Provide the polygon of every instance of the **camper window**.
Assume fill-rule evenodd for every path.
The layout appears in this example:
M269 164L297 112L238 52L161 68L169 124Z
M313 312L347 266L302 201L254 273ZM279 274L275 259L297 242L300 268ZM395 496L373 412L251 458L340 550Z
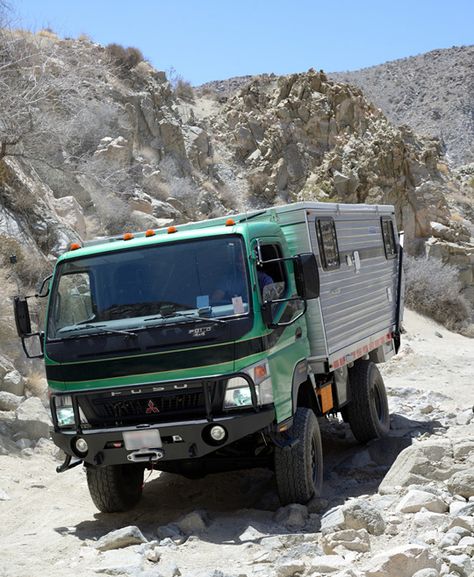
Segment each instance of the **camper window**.
M381 220L382 233L386 259L392 259L396 257L396 246L394 232L393 223L390 217L382 217Z
M316 219L316 228L318 239L321 260L322 268L325 270L331 270L340 267L340 260L336 234L335 224L333 219L329 217Z

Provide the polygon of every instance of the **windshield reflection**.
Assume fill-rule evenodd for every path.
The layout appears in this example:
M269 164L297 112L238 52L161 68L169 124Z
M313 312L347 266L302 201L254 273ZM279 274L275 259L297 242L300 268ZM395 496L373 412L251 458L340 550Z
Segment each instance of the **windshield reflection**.
M60 266L59 277L52 292L48 323L48 339L69 338L84 335L126 331L132 329L161 325L201 322L220 323L231 317L248 314L249 310L248 282L242 243L237 235L203 240L186 241L172 244L159 244L149 247L109 253L65 262Z

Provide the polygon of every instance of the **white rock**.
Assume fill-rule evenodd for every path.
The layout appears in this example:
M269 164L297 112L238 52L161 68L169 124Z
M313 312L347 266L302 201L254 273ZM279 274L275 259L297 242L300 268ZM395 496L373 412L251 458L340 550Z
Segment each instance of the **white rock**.
M24 380L20 373L15 369L13 369L4 375L3 380L2 389L7 392L11 393L18 396L23 396L24 392Z
M455 516L465 507L466 503L466 501L461 501L455 500L450 503L449 508L449 513L451 516Z
M385 529L385 522L379 509L374 505L363 499L360 498L351 500L344 505L342 511L345 522L345 527L351 529L366 529L371 535L381 535Z
M379 554L373 557L364 568L365 572L365 577L412 577L414 573L423 569L440 569L441 562L432 554L427 546L409 544L400 546Z
M321 519L321 533L324 535L328 533L332 533L345 528L345 520L344 515L342 510L342 506L338 506L329 510L325 513Z
M451 493L460 495L467 499L474 495L474 469L471 468L454 473L448 481L447 486Z
M31 440L26 438L19 438L15 443L20 450L31 448L33 444Z
M454 526L449 529L449 533L455 533L461 536L462 537L466 537L471 535L471 531L461 526L457 525L455 526Z
M448 527L448 531L457 526L467 529L469 532L474 533L474 516L469 516L459 515L450 521Z
M51 426L51 421L48 414L41 401L36 397L30 397L21 404L16 411L16 420L13 424L15 430L24 432L30 439L38 439L42 437L49 438L49 430Z
M157 530L157 535L160 540L169 538L174 540L183 538L183 533L182 535L180 528L175 524L171 523L163 526L160 526Z
M262 533L252 526L250 525L245 530L239 537L240 542L254 541L258 541L267 536L266 534Z
M448 511L448 505L442 500L430 493L418 490L409 490L407 494L402 498L396 508L399 511L403 513L414 513L419 511L423 508L429 511L439 513L443 513Z
M343 570L349 567L349 562L341 556L337 555L321 555L310 559L308 563L308 568L309 572L320 573L324 574L327 573L332 573Z
M471 546L474 547L474 537L472 536L465 536L460 539L459 544L460 546L465 547Z
M136 575L140 575L143 568L144 560L144 556L138 552L128 549L123 549L119 550L111 550L102 552L94 565L94 572L100 574L121 576L125 575L131 577Z
M425 511L420 511L415 513L413 517L413 526L424 529L430 529L434 527L441 527L447 524L449 520L447 516L442 514Z
M281 508L275 513L274 518L275 522L283 525L289 528L300 528L304 526L308 518L308 510L306 506L298 504L291 504Z
M205 512L201 511L193 511L186 515L176 522L176 524L182 532L188 535L193 534L199 533L205 531L207 527L206 520L206 516Z
M296 573L300 573L304 572L306 567L304 562L298 561L291 560L287 561L280 562L274 569L274 573L273 574L277 577L291 577Z
M0 501L5 501L10 500L10 498L9 496L4 490L0 489Z
M447 561L449 565L449 569L456 572L463 577L470 577L472 571L474 567L471 559L468 555L464 554L458 555L451 555L447 557Z
M176 563L170 559L165 559L161 558L158 565L158 574L162 577L178 577L182 574Z
M439 577L439 573L437 569L431 568L425 568L427 569L422 569L416 572L412 577Z
M148 542L137 526L127 526L111 532L101 537L96 544L96 548L100 551L105 551L127 547L133 545Z
M462 536L458 534L450 531L450 532L446 533L440 541L438 546L442 549L444 549L451 546L456 545L460 542Z
M330 555L339 552L337 548L342 547L350 551L363 552L368 552L370 549L370 541L368 532L364 529L355 530L353 529L347 529L324 535L321 540L321 545L325 554Z
M24 400L24 397L5 391L0 391L0 411L15 411Z

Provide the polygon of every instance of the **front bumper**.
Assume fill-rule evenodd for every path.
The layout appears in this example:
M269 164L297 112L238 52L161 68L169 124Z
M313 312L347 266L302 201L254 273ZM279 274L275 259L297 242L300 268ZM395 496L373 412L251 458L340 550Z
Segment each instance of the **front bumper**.
M274 408L261 408L256 412L252 410L214 418L189 421L154 424L146 426L142 425L101 429L85 429L80 432L72 430L53 430L51 434L55 444L67 454L82 459L88 464L100 466L130 463L130 456L133 451L126 450L123 443L123 433L127 431L158 429L162 440L162 448L148 447L150 457L142 460L146 463L153 462L192 459L202 457L212 452L258 431L264 430L274 422L275 416ZM207 429L214 425L220 425L224 427L227 433L225 440L219 444L211 442L206 434ZM88 451L86 455L78 454L74 449L74 441L79 437L85 439L88 445Z

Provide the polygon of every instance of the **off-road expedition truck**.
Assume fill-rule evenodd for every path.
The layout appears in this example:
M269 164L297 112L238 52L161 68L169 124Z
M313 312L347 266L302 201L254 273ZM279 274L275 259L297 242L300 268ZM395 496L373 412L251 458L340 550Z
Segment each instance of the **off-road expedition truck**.
M15 297L16 324L26 352L31 354L29 336L39 338L44 355L54 429L51 438L67 455L58 472L84 462L91 497L101 512L125 511L140 500L145 469L152 468L193 477L216 471L262 466L274 467L281 503L306 502L321 489L323 464L318 418L340 412L360 443L384 436L390 427L385 386L376 365L392 356L399 348L402 307L401 248L392 206L304 202L226 217L75 244L57 260L54 275L44 281L40 294L49 294L45 331L32 332L26 296Z

